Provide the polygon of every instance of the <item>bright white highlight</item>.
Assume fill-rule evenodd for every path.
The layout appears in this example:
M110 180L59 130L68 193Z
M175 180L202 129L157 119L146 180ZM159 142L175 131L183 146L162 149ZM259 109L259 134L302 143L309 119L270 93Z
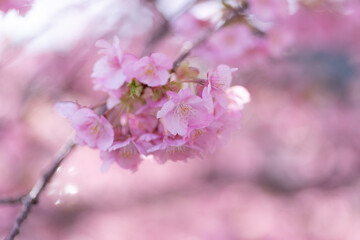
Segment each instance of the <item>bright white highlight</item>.
M69 184L65 186L65 194L74 195L78 193L78 189L77 186L70 184Z

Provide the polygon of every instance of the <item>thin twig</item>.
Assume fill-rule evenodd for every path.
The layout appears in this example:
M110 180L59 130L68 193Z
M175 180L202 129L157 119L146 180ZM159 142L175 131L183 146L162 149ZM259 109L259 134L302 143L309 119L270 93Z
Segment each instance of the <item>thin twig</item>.
M8 205L13 204L11 205L21 204L23 199L26 195L20 195L20 196L9 198L0 199L0 204L10 204Z
M192 50L193 50L203 43L208 40L208 39L213 33L217 31L221 28L223 27L233 19L236 14L232 13L231 13L224 19L223 19L217 23L214 27L210 28L209 30L205 32L203 36L198 39L191 47L186 50L177 58L173 64L173 68L172 71L176 71L180 64L185 58L189 56Z
M18 197L13 199L21 202L23 206L20 213L16 219L14 224L11 230L5 239L6 240L12 240L19 234L21 225L28 216L33 205L37 203L39 198L41 194L52 178L63 161L68 155L75 146L73 137L65 143L59 151L55 158L54 162L51 166L48 171L45 172L42 176L36 183L29 193L27 195L23 196L19 199Z
M193 0L189 2L172 16L168 18L167 18L158 10L156 11L158 11L162 19L162 23L160 25L154 32L150 37L147 42L143 51L143 56L149 54L151 50L160 40L164 38L171 29L171 23L176 19L186 12L195 4L200 0ZM157 9L156 6L154 7Z
M266 34L260 30L255 26L251 23L251 22L243 12L246 10L247 6L245 5L244 7L236 8L232 8L230 12L227 12L227 15L213 27L208 30L208 31L204 33L204 35L195 42L191 47L186 50L177 58L173 64L172 72L175 72L179 66L182 61L190 55L192 51L200 45L207 41L210 36L214 33L220 29L229 25L236 21L240 22L239 19L244 24L250 28L254 33L260 36L264 36Z

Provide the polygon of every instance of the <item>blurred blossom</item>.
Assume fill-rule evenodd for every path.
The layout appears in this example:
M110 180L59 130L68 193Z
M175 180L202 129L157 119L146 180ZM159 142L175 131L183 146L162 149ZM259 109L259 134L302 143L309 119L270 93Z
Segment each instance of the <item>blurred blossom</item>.
M10 10L15 10L19 12L22 15L26 14L26 13L31 7L33 1L31 0L2 0L0 3L0 10L6 13Z
M175 33L177 33L181 36L188 40L192 41L200 37L209 26L209 21L204 20L196 18L193 14L192 14L188 12L186 13L185 13L176 20L174 21L173 26Z
M233 61L244 55L249 51L255 47L258 40L252 34L250 30L245 26L239 25L235 25L230 27L222 29L216 33L209 40L204 46L199 49L201 56L202 54L211 59L217 59L217 61L227 63L232 63L231 67L232 66L236 66Z
M288 0L270 0L266 1L260 0L252 0L250 1L249 2L251 14L252 12L255 16L255 17L263 21L272 21L276 20L280 18L283 18L289 15L289 5Z

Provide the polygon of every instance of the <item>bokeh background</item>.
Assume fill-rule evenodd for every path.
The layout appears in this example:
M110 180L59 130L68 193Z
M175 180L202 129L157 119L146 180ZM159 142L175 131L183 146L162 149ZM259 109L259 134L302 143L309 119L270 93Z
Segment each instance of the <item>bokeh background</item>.
M245 107L240 131L234 129L231 141L206 159L183 162L170 162L160 165L148 157L135 174L113 165L107 173L101 173L99 152L85 147L77 147L60 168L26 221L17 239L116 240L121 239L230 240L360 240L360 13L360 2L356 0L329 0L267 1L251 0L249 4L249 19L266 34L253 33L244 23L233 24L216 32L189 57L190 63L204 69L223 63L239 68L234 77L233 84L243 85L250 91L252 102ZM173 59L219 20L223 7L221 1L70 0L55 1L49 0L22 1L0 0L0 103L0 197L14 196L27 192L50 164L55 153L72 132L69 123L54 111L53 106L57 101L70 100L89 106L103 102L106 96L92 89L91 73L93 65L99 57L95 43L98 39L112 40L114 36L119 36L123 50L140 56L145 52L163 52ZM0 205L0 238L5 237L20 210L20 206Z

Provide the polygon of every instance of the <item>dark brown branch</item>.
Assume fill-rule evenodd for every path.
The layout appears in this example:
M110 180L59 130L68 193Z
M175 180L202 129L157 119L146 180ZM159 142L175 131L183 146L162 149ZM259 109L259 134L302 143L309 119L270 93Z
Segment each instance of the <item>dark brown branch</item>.
M41 194L45 188L49 183L56 171L63 161L68 155L75 146L73 139L72 138L66 142L59 151L55 158L54 162L51 166L42 176L36 183L29 193L26 195L18 198L10 199L16 202L21 202L23 206L20 213L16 219L14 224L11 230L5 239L6 240L12 240L19 234L20 230L22 224L29 214L31 209L33 205L37 203L39 198Z

